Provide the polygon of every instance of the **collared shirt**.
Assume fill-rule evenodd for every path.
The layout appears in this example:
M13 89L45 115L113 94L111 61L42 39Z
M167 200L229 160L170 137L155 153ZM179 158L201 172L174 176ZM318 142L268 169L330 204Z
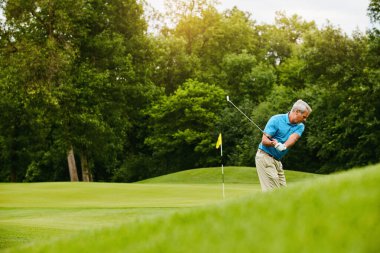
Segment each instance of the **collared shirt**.
M264 132L269 135L274 139L282 143L286 142L289 137L294 133L295 133L301 136L303 132L305 127L303 123L295 124L290 123L288 113L286 114L280 114L272 116L265 126ZM279 151L273 147L269 147L265 146L260 142L259 148L279 160L287 153L289 149L287 149L284 151Z

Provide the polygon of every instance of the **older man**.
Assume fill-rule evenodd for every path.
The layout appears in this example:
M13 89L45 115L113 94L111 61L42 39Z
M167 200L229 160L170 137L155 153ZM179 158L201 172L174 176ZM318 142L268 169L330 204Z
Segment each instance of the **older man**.
M293 146L301 136L305 128L304 123L312 111L311 107L307 103L302 100L298 100L293 106L290 112L284 114L280 114L272 116L266 125L262 139L255 157L257 171L259 178L262 190L266 191L277 188L286 186L286 180L281 160L284 155L288 152L289 148Z

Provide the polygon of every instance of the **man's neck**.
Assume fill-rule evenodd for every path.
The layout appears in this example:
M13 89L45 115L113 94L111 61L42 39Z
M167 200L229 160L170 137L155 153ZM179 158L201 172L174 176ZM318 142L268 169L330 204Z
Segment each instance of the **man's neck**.
M291 111L288 113L289 122L292 124L297 124L294 122L294 118L295 112Z

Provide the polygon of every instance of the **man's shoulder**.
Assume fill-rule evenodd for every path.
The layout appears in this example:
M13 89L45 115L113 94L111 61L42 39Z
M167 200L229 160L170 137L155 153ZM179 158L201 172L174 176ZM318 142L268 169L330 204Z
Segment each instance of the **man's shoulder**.
M305 128L305 125L303 123L299 123L298 125L297 123L297 128L302 130L302 132Z
M286 119L288 115L289 114L276 114L278 115L274 115L270 118L273 120L279 121L280 120L286 120Z

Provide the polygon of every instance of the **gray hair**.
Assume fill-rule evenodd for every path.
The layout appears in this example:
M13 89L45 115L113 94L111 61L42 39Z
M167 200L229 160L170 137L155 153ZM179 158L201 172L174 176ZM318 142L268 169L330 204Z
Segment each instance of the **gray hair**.
M302 112L300 113L305 113L303 112L308 111L309 113L309 115L312 111L311 107L304 101L300 99L298 100L297 100L294 104L292 108L292 111L296 111L298 110Z

